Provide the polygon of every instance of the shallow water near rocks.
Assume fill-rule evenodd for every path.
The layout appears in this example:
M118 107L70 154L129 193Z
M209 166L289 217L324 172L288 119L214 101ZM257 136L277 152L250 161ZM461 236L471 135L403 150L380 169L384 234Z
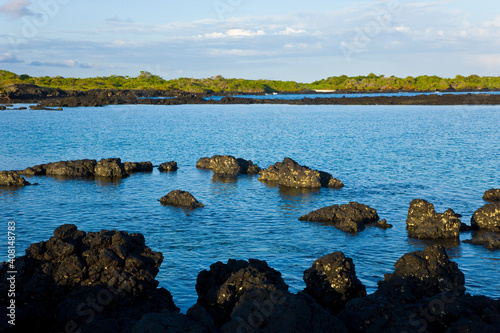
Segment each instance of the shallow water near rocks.
M65 108L63 112L25 111L5 111L0 114L0 170L16 170L43 163L74 159L120 157L124 161L150 161L157 165L174 159L179 165L178 172L136 174L123 180L61 179L50 177L32 177L27 180L40 185L17 189L0 189L0 234L7 235L7 221L16 221L17 255L22 255L29 244L49 239L56 227L65 223L74 223L82 230L116 229L144 233L148 247L163 253L165 258L156 279L173 294L175 303L185 312L197 299L195 288L197 274L217 261L256 258L263 260L281 273L294 292L304 289L302 274L318 257L340 250L354 260L358 277L372 294L385 273L391 273L395 262L405 253L418 250L434 242L409 239L404 225L410 201L415 198L425 199L434 204L438 213L450 208L463 215L462 221L468 223L474 211L486 203L481 199L485 190L500 186L500 106L339 106L233 105L125 106L98 108ZM211 172L194 168L198 158L215 154L228 154L252 160L263 168L289 156L304 165L329 172L347 185L341 190L287 190L259 182L256 177L242 176L236 181L213 181ZM500 298L500 252L456 241L444 242L449 254L465 274L467 292ZM297 220L300 216L321 207L350 201L364 203L375 209L395 227L386 231L370 227L356 235L347 234L330 226ZM206 208L191 211L163 206L157 200L175 188L190 191ZM0 242L0 260L7 260L7 238ZM470 239L470 233L463 233L460 240Z

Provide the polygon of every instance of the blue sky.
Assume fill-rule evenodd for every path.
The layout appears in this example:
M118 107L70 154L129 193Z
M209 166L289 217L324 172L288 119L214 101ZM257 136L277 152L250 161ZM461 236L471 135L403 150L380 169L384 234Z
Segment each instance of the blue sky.
M335 1L190 0L186 1L154 0L139 1L13 0L2 0L0 4L0 68L21 74L75 77L107 76L112 74L137 76L141 70L146 70L165 78L222 76L255 79L261 78L309 82L336 75L364 75L371 73L400 76L433 75L448 77L471 74L500 76L500 3L496 0L476 0L409 1L403 0L373 1L369 0Z

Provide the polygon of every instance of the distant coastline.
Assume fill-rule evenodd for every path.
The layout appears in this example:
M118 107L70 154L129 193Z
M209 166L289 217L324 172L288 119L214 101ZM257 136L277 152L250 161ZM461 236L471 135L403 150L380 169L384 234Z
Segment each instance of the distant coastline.
M191 104L253 104L344 105L500 105L500 95L487 93L500 90L500 77L458 76L452 79L440 78L436 76L425 76L401 78L380 76L373 74L367 76L349 77L345 76L333 77L307 84L288 81L229 79L219 76L206 79L197 79L181 78L167 81L148 72L143 72L137 77L114 76L91 78L35 77L24 74L20 75L0 69L0 104L36 103L43 107L61 107L100 106L118 104L145 104L168 105ZM304 99L266 99L247 97L244 95L275 95L278 94L304 94ZM364 95L354 98L332 98L328 96L311 96L315 94L347 94L360 93ZM415 93L411 96L378 96L373 93ZM442 91L446 94L428 94ZM460 92L460 95L450 94Z

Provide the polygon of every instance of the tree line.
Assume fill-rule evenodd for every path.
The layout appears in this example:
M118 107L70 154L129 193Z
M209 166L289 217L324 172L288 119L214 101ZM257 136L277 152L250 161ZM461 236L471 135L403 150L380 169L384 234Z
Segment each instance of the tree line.
M376 75L372 73L366 76L359 76L351 77L344 75L331 77L310 83L300 83L292 81L264 80L250 80L234 78L225 78L220 75L204 79L184 78L167 80L144 70L136 77L114 75L105 77L83 78L67 78L60 76L51 77L47 76L39 77L33 77L26 74L19 75L5 70L0 70L0 87L4 88L9 85L19 83L33 84L38 86L66 90L115 89L130 89L145 90L149 89L166 90L180 90L195 93L207 93L230 92L254 93L293 92L304 92L314 90L332 90L366 92L379 91L444 91L451 90L464 91L487 90L500 90L500 77L481 77L476 75L464 76L458 75L454 78L443 78L436 76L423 76L400 78L393 76Z

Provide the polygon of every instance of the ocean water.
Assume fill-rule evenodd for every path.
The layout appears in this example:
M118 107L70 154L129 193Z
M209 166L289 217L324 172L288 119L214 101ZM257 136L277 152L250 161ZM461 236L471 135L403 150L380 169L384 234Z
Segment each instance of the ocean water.
M409 239L404 226L411 199L422 198L434 204L438 213L450 208L463 215L462 221L468 223L474 211L486 203L481 199L485 190L500 186L500 106L328 106L256 105L186 105L174 106L126 105L97 108L65 108L63 112L25 111L5 111L0 113L0 170L16 170L43 163L74 159L120 157L124 161L151 161L156 165L173 159L179 163L178 172L135 174L126 179L106 182L89 179L60 179L52 177L32 177L27 180L40 185L16 189L0 189L0 235L4 235L4 241L0 241L0 260L7 260L7 222L16 221L18 255L22 255L29 244L48 239L58 225L74 222L82 231L113 229L144 233L148 247L163 253L164 260L157 278L173 295L177 305L185 312L197 299L195 288L197 274L217 261L255 258L263 260L281 273L293 292L304 289L303 273L318 257L340 250L355 261L357 275L370 293L376 290L378 280L394 270L393 264L405 253L419 250L434 242ZM241 176L237 181L225 182L214 180L210 171L195 169L198 158L217 154L229 154L251 160L264 168L289 156L301 164L329 172L346 185L342 190L287 190L259 182L255 176ZM500 253L457 241L444 242L450 256L465 274L467 292L500 298ZM364 202L395 227L386 231L370 227L356 235L347 234L330 226L297 220L300 216L327 205L347 203L351 201ZM157 200L175 188L189 191L206 206L191 212L161 205ZM464 232L459 240L469 239L472 234Z

